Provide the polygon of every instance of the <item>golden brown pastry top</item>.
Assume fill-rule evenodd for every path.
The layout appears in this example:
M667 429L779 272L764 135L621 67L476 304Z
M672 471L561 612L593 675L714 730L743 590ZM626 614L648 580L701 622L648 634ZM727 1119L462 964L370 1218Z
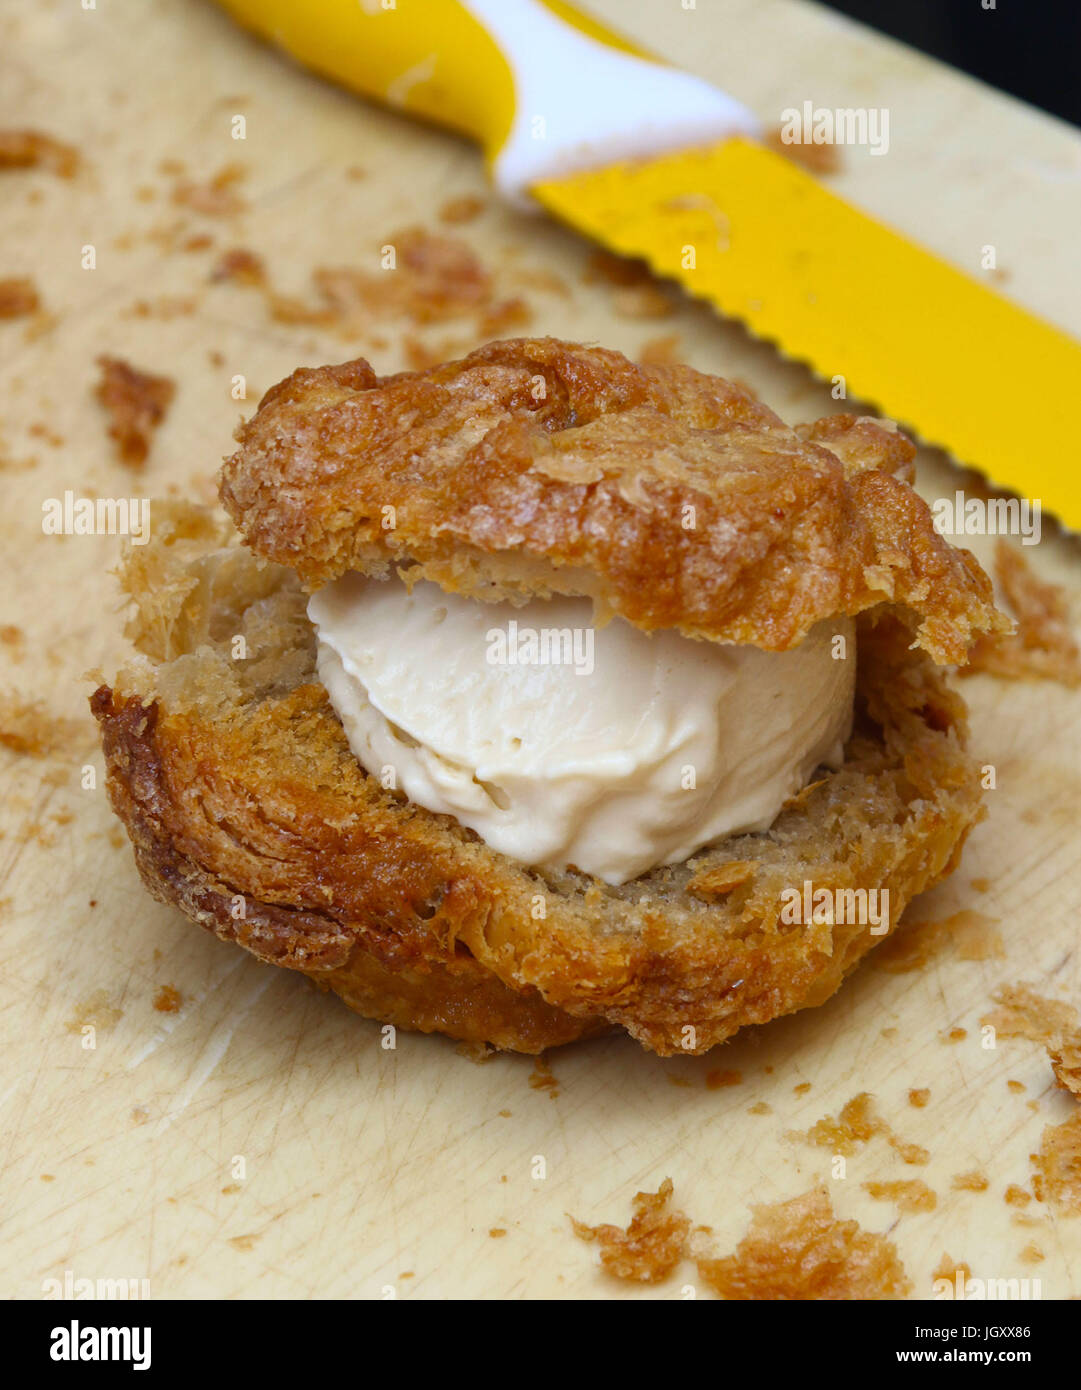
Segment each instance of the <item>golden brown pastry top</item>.
M307 587L317 588L349 570L383 574L392 562L412 576L482 599L565 593L586 594L643 629L674 627L690 635L783 651L799 642L817 621L892 601L917 615L919 643L939 662L962 662L975 635L1007 625L992 605L990 582L969 552L952 547L934 531L929 510L908 483L913 447L891 424L842 414L793 430L740 387L682 365L637 366L618 353L550 339L501 340L435 369L378 378L365 360L296 372L270 390L237 436L241 447L223 466L219 488L224 505L253 551L296 570Z

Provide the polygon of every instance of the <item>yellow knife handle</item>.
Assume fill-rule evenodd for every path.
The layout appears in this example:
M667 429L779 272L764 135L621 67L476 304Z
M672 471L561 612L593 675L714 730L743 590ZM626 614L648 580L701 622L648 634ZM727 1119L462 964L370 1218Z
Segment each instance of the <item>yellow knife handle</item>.
M482 145L499 188L520 201L534 183L619 159L711 142L733 134L758 134L756 119L729 96L694 77L655 60L562 0L292 0L219 0L240 22L286 49L302 63L360 93L471 136Z

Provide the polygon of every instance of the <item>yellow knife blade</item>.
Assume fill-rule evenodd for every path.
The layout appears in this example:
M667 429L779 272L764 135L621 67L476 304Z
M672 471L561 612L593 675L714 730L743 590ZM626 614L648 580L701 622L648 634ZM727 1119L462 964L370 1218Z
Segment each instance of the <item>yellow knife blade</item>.
M1039 501L1075 530L1081 530L1081 487L1069 415L1081 382L1081 344L838 198L792 162L735 132L749 129L724 94L647 56L562 0L270 0L220 0L232 14L316 69L371 97L479 138L499 184L514 196L528 188L549 212L615 251L640 258L826 378L843 377L846 397L863 399L1004 487ZM650 130L712 105L724 110L715 127L731 137L710 147L688 149L689 137L665 144L671 152L642 158ZM628 148L638 159L578 159L594 148ZM552 151L570 153L569 164L547 162ZM564 172L590 162L604 166L585 173ZM539 112L544 139L534 139ZM559 168L558 177L531 169Z
M996 484L1042 501L1072 529L1081 530L1081 481L1071 418L1081 386L1081 344L837 197L791 161L750 141L734 138L717 146L615 165L535 186L535 196L555 216L623 255L643 257L659 275L670 277L829 380L841 375L848 395L864 399L965 463L979 468Z

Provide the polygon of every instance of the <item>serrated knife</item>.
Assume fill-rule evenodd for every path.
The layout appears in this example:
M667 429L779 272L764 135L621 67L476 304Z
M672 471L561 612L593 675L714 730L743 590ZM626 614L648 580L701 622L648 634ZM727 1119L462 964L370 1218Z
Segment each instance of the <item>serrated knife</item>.
M220 0L237 19L319 72L371 98L465 133L482 143L496 188L519 204L532 201L617 254L639 258L828 379L843 377L847 394L867 401L1002 487L1039 501L1072 529L1081 530L1081 481L1071 418L1081 384L1081 343L827 191L814 177L763 144L756 116L724 92L653 57L560 0Z

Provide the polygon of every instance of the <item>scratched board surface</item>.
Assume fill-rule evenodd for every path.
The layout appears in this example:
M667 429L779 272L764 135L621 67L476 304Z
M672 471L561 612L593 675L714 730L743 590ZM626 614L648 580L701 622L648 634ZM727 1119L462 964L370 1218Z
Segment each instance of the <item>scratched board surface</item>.
M366 355L384 372L515 329L506 300L527 301L531 331L595 340L636 354L660 337L691 364L741 379L791 421L844 407L806 373L679 296L588 275L590 249L553 225L492 206L473 149L336 92L240 33L211 6L184 0L115 0L89 12L65 3L0 3L0 128L36 127L76 146L82 163L72 179L46 169L0 172L0 274L34 280L42 309L0 324L0 423L3 710L0 872L4 1294L37 1298L47 1278L148 1278L153 1296L676 1297L696 1277L691 1263L651 1290L619 1283L598 1270L596 1248L576 1240L566 1217L626 1223L632 1194L672 1177L677 1202L726 1254L746 1232L751 1203L781 1201L826 1181L836 1212L892 1239L920 1298L945 1252L981 1277L1040 1277L1045 1297L1081 1295L1081 1227L1030 1196L1042 1128L1068 1119L1073 1101L1054 1085L1044 1049L1018 1038L983 1047L980 1023L999 985L1027 979L1044 996L1077 1002L1081 697L1057 685L967 680L974 743L997 779L958 873L914 906L915 920L975 922L982 949L961 951L948 928L901 973L868 962L827 1006L748 1033L708 1057L661 1060L616 1037L554 1052L550 1080L528 1059L504 1056L477 1066L444 1039L403 1034L385 1051L378 1030L302 980L225 946L146 897L105 798L85 697L123 655L113 536L44 536L42 503L65 496L213 496L212 478L238 417L293 367ZM808 6L731 0L693 9L609 0L596 8L672 59L728 87L770 121L800 102L890 109L889 154L849 149L832 185L959 262L974 267L988 244L1011 294L1081 333L1074 233L1081 217L1081 140L1065 127ZM311 279L316 267L373 267L381 245L412 225L466 241L490 275L490 322L475 314L421 329L401 302L372 315L339 313ZM120 465L94 390L103 352L174 379L177 391L142 472ZM929 1153L913 1167L881 1136L857 1146L836 1178L830 1152L794 1137L865 1090L895 1134ZM1081 554L1048 520L1031 562L1078 600ZM903 1214L862 1185L918 1178L937 1195L934 1209ZM922 453L919 486L931 498L966 483L937 455ZM262 256L272 291L243 282L243 260L215 279L223 254L240 247ZM984 1175L983 1192L954 1187L955 1175ZM989 410L1038 409L1038 402L993 401Z

